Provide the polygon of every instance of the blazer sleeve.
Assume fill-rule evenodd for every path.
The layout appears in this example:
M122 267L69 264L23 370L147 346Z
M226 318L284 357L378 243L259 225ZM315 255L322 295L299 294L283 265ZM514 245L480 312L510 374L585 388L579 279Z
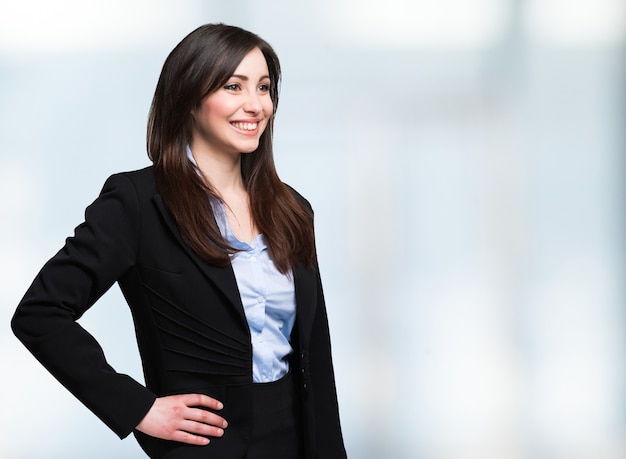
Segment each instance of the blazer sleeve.
M307 361L305 365L310 379L311 389L309 396L312 398L315 447L315 457L329 459L343 459L347 457L341 429L332 357L330 334L326 307L319 267L317 260L315 264L316 282L316 295L317 301L307 353L303 356ZM293 192L298 196L311 212L312 217L314 213L312 207L309 202L292 188Z
M315 408L314 422L315 426L315 458L340 459L346 458L346 453L341 430L332 358L331 346L327 314L319 270L317 268L317 294L318 302L312 328L308 354L311 384Z
M121 438L127 436L145 416L156 398L154 394L129 376L118 373L107 363L102 349L95 339L76 322L88 308L119 278L134 265L140 219L139 205L136 191L130 179L118 173L107 180L98 198L86 209L84 222L76 228L74 236L67 239L63 248L44 265L18 306L11 323L14 333L37 359L69 390Z

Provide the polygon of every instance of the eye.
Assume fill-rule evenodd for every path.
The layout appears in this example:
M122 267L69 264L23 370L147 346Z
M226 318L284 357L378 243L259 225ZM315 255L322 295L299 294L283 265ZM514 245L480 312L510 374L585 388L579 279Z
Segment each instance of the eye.
M230 91L236 91L240 89L241 89L241 87L239 83L231 83L224 86L224 89Z
M266 83L259 85L258 90L262 92L269 92L270 90L270 85L269 83Z

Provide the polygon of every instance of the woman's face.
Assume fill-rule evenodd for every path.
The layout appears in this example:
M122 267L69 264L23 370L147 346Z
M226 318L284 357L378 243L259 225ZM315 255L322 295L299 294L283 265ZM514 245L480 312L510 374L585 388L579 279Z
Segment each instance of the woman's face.
M194 153L225 154L251 153L257 149L261 135L264 131L273 112L273 103L270 97L270 81L267 63L260 49L255 47L243 59L226 84L203 100L198 108L192 111L194 121L192 129L192 142L191 147Z

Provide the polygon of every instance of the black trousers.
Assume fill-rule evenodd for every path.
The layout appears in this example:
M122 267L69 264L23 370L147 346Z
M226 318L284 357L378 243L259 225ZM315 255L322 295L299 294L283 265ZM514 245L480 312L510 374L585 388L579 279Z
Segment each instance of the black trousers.
M301 459L303 455L302 424L302 416L296 391L294 377L289 373L276 382L254 384L254 412L253 435L246 459Z

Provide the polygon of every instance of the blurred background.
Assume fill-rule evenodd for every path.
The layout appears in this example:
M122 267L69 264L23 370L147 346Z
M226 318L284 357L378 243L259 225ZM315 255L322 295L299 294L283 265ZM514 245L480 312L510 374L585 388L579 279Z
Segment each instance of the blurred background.
M276 160L281 177L310 199L315 209L319 254L329 313L341 414L350 459L620 459L626 457L626 266L625 227L626 123L626 0L339 0L297 1L117 0L0 0L0 355L0 457L9 459L56 458L143 458L133 438L121 441L45 372L11 334L8 320L41 265L61 247L110 173L148 166L144 143L147 112L162 63L169 52L188 32L207 22L224 22L250 29L271 42L282 60L284 79L276 124ZM100 340L113 367L142 379L130 314L116 286L80 322Z

